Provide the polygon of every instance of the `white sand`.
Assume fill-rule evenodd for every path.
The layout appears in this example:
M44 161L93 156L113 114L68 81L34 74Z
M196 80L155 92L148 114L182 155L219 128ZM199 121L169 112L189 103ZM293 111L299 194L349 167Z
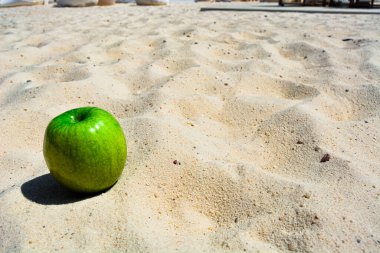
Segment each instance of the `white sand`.
M140 7L128 5L74 9L36 6L0 10L0 252L7 252L172 252L361 252L380 252L380 82L380 42L379 17L374 15L343 15L213 12L199 12L199 4L174 4L168 7ZM120 181L106 193L86 199L73 195L57 185L49 175L41 152L44 131L50 119L66 110L85 105L93 105L111 111L121 123L128 140L128 161ZM327 152L332 159L323 163L319 162ZM175 159L182 164L172 164Z

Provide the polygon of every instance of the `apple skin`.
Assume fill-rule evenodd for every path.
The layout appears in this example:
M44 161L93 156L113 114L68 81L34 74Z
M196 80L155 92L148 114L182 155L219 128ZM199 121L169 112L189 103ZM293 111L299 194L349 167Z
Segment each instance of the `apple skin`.
M115 184L123 171L126 162L127 154L127 149L125 137L122 129L118 122L111 114L104 110L96 107L81 107L63 113L53 119L49 124L45 132L43 148L43 152L46 163L53 177L62 185L76 192L89 193L94 193L103 191L109 188Z

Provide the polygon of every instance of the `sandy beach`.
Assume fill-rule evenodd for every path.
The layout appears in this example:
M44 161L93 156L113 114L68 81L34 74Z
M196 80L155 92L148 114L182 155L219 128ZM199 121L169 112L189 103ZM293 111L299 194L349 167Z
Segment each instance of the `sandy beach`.
M178 3L163 7L141 7L131 4L83 8L55 8L50 5L0 9L0 252L308 252L380 252L380 23L378 15L346 15L246 12L199 12L200 7L210 5ZM117 184L107 192L91 197L73 194L56 183L50 175L42 153L44 131L52 118L65 111L79 106L96 106L111 112L119 121L127 138L128 160L123 173Z

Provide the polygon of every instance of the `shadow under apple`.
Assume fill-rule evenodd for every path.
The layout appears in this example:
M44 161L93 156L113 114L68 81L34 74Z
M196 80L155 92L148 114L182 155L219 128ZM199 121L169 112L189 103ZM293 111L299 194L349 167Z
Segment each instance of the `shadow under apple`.
M102 193L92 194L83 194L74 192L69 190L62 186L55 180L51 174L46 174L41 176L40 176L33 179L24 183L21 187L21 191L24 196L29 200L39 204L48 205L56 205L67 204L76 202L81 201L98 195Z

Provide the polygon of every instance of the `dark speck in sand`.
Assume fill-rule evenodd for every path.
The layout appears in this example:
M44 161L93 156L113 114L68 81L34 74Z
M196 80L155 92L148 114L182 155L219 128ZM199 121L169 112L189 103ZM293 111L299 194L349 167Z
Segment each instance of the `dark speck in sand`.
M31 80L27 80L27 83L32 82Z
M305 143L301 141L297 141L297 144L303 144Z
M304 198L309 199L310 199L311 195L310 197L310 194L307 193L303 195Z
M164 43L166 43L166 40L161 41Z
M325 154L320 161L322 163L329 161L331 157L330 156L329 154Z
M366 120L364 120L364 123L370 123Z
M349 92L349 89L346 89L345 92Z
M346 38L344 39L341 40L345 42L348 41L352 41L354 39L350 38Z
M181 163L179 161L175 160L174 159L173 164L177 165L181 165Z

